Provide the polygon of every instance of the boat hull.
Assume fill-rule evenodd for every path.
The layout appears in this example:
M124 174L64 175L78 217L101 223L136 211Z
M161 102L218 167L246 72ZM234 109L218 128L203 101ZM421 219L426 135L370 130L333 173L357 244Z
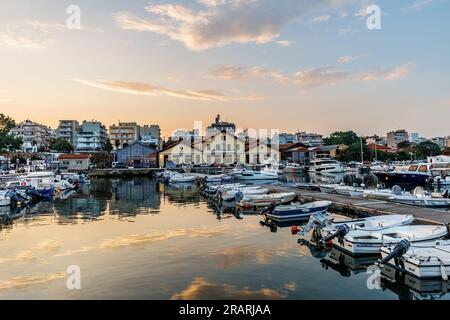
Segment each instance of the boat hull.
M395 172L375 172L375 174L380 181L385 184L391 185L402 184L406 184L418 186L426 186L429 182L430 176L423 174L411 174Z

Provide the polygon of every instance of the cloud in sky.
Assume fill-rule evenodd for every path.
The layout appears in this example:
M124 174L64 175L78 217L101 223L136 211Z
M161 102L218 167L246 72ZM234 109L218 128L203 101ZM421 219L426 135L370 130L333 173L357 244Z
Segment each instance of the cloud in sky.
M379 69L371 71L361 73L358 78L362 81L372 81L379 80L392 81L404 78L411 72L413 68L413 64L404 64L395 67L391 69Z
M285 26L317 10L328 8L339 7L344 4L354 2L350 0L318 0L314 1L300 0L281 0L277 1L265 0L202 0L198 2L204 7L198 10L179 4L151 4L145 7L145 11L150 15L146 18L141 18L130 12L117 12L113 16L119 28L126 30L146 31L168 36L171 39L182 43L188 48L195 51L200 51L233 43L250 43L263 44L276 41ZM328 20L329 16L324 15L319 18L323 21Z
M356 60L359 59L358 57L354 56L341 56L340 58L339 56L338 62L341 64L346 64L348 63Z
M286 47L287 47L292 45L292 41L286 40L280 40L275 42L281 46Z
M418 11L429 5L433 3L433 0L417 0L412 4L403 8L404 10L409 11Z
M272 80L280 83L298 86L308 88L318 87L328 85L333 85L347 81L371 81L380 80L391 81L400 79L406 77L410 72L412 68L412 64L404 64L388 69L381 69L359 72L341 71L333 66L327 66L300 70L291 75L285 73L280 71L274 71L262 66L246 67L230 65L220 66L211 70L207 76L213 79L226 80ZM349 61L349 58L344 58L341 60Z
M324 15L321 15L313 18L312 21L315 22L325 22L329 20L331 16L328 14Z
M168 96L182 99L195 100L214 102L221 102L234 100L255 101L261 100L264 98L253 94L242 97L231 97L215 90L180 90L162 87L144 83L115 80L97 80L75 79L73 80L75 81L88 86L105 90L130 94L154 96L156 97L161 96Z

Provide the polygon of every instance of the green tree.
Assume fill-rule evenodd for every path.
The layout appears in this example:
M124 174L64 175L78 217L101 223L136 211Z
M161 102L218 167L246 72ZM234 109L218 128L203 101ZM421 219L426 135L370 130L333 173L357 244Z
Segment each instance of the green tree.
M112 145L110 140L108 139L104 148L107 153L110 153L113 149L113 145Z
M361 161L361 142L358 138L358 141L350 145L342 154L340 158L340 160L345 162L356 161ZM363 140L363 152L364 160L370 161L371 159L371 153L367 145L365 140Z
M324 139L325 146L326 145L331 145L344 144L348 146L350 146L356 143L359 143L360 138L358 136L355 132L351 131L347 131L343 132L344 131L339 131L331 134L330 137Z
M417 158L424 159L429 156L434 156L438 155L442 153L440 146L436 144L431 141L424 141L415 146L413 151Z
M64 139L60 138L57 138L53 139L50 147L51 149L59 152L68 153L73 152L74 148L73 144L70 142Z
M17 138L10 135L9 133L11 129L15 126L15 121L11 118L10 117L3 114L0 114L0 150L6 149L12 151L19 149L22 145L23 142L21 138Z
M397 146L398 149L408 149L412 146L411 145L409 141L402 141L398 143Z

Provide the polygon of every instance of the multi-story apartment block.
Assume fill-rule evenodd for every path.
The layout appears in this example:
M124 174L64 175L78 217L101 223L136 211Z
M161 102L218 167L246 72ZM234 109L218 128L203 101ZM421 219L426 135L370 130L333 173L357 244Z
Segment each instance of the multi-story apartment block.
M101 123L97 121L83 121L79 131L76 135L76 144L75 142L76 151L81 152L96 152L104 150L108 139L106 127Z
M136 122L119 122L118 125L113 125L109 127L109 135L110 141L112 145L115 149L123 148L124 146L128 145L132 142L139 139L139 127Z
M48 127L44 125L34 122L30 120L25 120L14 127L10 132L10 134L23 140L22 149L25 152L32 152L45 151L49 150L51 142L53 131Z
M387 133L387 146L390 148L397 148L397 145L401 142L405 141L409 141L409 135L407 131L405 130L396 130L398 131L394 131Z
M56 131L56 136L59 138L64 139L75 145L75 141L76 135L79 130L80 127L78 121L74 120L59 120L59 125Z

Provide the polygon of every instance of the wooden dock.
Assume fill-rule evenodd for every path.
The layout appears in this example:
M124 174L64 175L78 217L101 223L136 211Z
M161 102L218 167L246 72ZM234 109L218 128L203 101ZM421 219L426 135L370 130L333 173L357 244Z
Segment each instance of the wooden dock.
M404 205L391 202L388 201L349 197L336 194L328 194L318 191L314 191L282 186L267 185L266 187L273 192L295 192L300 200L304 202L327 200L332 202L331 211L338 213L361 216L383 215L394 214L412 214L418 222L428 224L446 224L450 223L450 212L441 210Z

